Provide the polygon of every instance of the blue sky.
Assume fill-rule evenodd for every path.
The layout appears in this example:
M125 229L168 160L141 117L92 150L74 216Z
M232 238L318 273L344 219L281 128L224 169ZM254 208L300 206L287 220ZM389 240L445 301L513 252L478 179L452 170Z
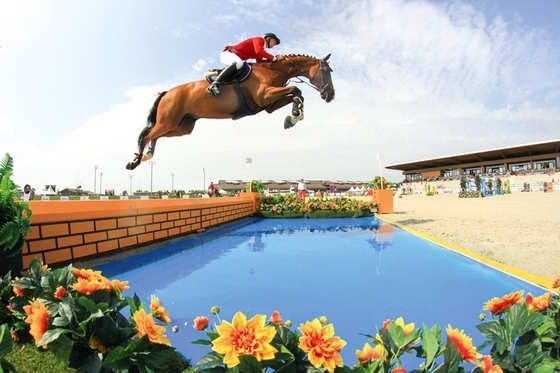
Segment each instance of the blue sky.
M94 165L98 165L96 189L129 190L131 174L133 189L172 189L201 189L211 181L238 179L314 179L369 180L379 173L378 152L384 165L560 138L560 4L557 0L433 1L374 0L366 1L268 1L264 0L139 2L135 1L83 1L78 2L58 1L0 2L0 154L8 152L15 158L15 182L21 185L29 183L39 191L47 184L94 190ZM330 53L337 99L326 104L312 88L301 85L306 101L305 119L290 130L283 130L283 119L289 108L240 120L199 120L191 136L159 140L152 180L148 163L131 172L124 168L136 150L137 138L157 92L200 78L206 69L220 67L219 54L224 45L267 32L276 32L283 42L272 53L298 53L323 57ZM400 172L382 170L391 181L402 181ZM252 167L244 162L247 157L253 158Z

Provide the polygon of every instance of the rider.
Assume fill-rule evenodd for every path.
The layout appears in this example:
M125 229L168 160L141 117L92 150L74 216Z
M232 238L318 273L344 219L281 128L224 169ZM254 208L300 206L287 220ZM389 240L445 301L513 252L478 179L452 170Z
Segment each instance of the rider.
M208 92L214 96L219 95L221 83L233 76L243 65L243 62L249 59L255 59L258 63L264 60L275 61L284 57L281 53L275 57L266 51L265 48L272 48L276 45L280 44L280 39L273 33L266 33L261 37L259 36L246 39L235 45L227 45L224 49L220 56L220 61L226 66L207 89Z

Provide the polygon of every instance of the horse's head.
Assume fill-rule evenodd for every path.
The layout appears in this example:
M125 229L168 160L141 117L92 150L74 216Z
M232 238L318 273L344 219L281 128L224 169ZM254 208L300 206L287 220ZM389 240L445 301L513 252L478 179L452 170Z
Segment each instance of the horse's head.
M335 91L331 76L332 70L329 65L328 60L331 54L329 54L322 59L316 59L317 64L310 69L309 73L310 77L310 81L320 93L322 99L326 101L327 103L331 101L335 98Z

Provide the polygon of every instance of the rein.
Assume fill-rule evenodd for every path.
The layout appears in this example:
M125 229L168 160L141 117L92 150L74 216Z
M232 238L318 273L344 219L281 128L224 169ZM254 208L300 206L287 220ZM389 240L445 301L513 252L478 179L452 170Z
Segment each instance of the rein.
M328 83L325 84L323 73L322 73L324 61L319 59L317 59L319 62L319 68L314 75L309 78L310 82L318 72L321 71L321 90L312 84L303 80L297 76L293 78L287 79L297 79L295 83L301 83L306 84L311 87L317 91L321 94L328 88ZM287 55L283 57L296 69L305 76L306 72L294 63ZM270 68L271 69L279 74L279 75L283 76L285 75L274 69Z

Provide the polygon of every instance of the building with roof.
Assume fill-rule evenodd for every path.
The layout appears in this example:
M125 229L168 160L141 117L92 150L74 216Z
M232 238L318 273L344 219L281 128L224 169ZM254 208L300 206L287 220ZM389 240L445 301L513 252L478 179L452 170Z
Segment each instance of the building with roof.
M306 184L307 189L314 192L319 191L323 192L329 190L333 185L337 191L342 193L358 188L367 186L368 182L366 181L351 181L329 180L304 180ZM289 192L291 186L297 189L299 180L261 180L266 190L272 193L285 193ZM249 182L248 180L219 180L219 182L214 184L218 190L223 190L227 192L235 192L244 190Z
M458 178L463 175L502 175L515 174L560 172L560 139L486 150L447 156L443 157L419 160L400 164L386 165L386 169L402 171L406 181L414 181L443 178Z

